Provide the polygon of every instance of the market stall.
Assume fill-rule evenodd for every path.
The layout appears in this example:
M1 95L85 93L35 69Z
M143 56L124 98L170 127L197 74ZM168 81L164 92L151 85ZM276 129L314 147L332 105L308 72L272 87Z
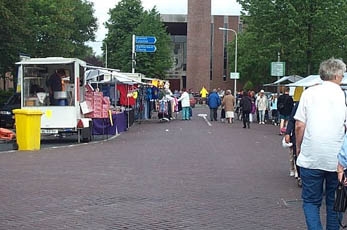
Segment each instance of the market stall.
M101 69L94 69L86 71L86 80L88 84L88 90L92 97L85 97L91 99L87 103L90 108L87 116L93 119L93 127L92 131L93 135L114 135L120 132L126 131L134 122L134 111L133 107L135 106L138 88L138 85L143 83L135 79L128 77L123 74L112 70L99 68Z

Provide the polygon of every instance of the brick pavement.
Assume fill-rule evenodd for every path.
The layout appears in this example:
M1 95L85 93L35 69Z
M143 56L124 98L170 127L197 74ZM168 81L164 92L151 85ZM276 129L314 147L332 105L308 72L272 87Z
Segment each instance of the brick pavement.
M0 154L0 229L142 229L147 230L162 229L216 230L237 229L305 229L304 217L301 209L300 190L293 179L288 176L288 154L281 146L277 126L252 124L250 129L243 129L239 121L231 125L214 122L210 127L197 113L208 113L207 108L195 108L193 121L176 120L166 123L155 121L136 124L127 132L112 140L52 149L45 149L35 152L4 152Z

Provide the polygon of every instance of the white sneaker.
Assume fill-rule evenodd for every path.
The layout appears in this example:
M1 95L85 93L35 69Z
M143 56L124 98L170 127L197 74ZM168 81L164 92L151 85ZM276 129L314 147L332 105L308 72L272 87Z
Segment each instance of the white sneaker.
M291 170L289 174L290 177L294 177L295 173L295 172Z
M294 177L297 178L298 178L298 173L295 169Z

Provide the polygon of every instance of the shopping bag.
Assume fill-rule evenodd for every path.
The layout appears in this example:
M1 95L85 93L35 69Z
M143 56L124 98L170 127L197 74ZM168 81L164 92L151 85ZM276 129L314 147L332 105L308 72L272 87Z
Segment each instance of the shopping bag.
M334 209L334 211L339 212L345 212L345 211L347 207L347 193L346 188L343 183L344 182L339 182L335 192Z
M335 196L333 210L337 212L345 212L347 207L347 193L346 186L343 184L345 180L345 176L344 174L341 182L339 181L335 192ZM337 215L338 221L341 228L347 228L347 225L342 224L341 217L341 215Z

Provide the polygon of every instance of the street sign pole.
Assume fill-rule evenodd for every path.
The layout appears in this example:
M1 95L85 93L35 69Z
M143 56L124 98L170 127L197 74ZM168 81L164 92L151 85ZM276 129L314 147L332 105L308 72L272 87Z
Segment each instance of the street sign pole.
M132 73L135 73L136 57L135 46L135 39L136 37L134 33L132 36Z
M277 84L277 94L278 98L280 94L280 86L278 82ZM280 52L278 52L278 58L277 62L280 63ZM280 76L277 76L277 82L280 78Z
M133 34L132 37L132 73L135 73L136 59L136 52L144 52L151 53L156 52L156 46L153 44L155 44L157 40L156 37L152 36L137 36Z

